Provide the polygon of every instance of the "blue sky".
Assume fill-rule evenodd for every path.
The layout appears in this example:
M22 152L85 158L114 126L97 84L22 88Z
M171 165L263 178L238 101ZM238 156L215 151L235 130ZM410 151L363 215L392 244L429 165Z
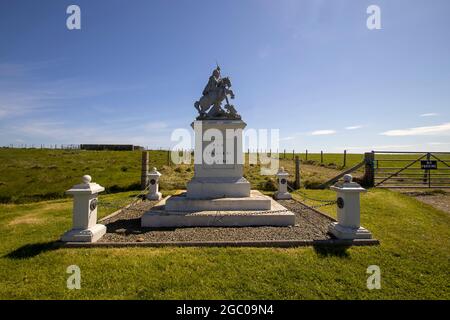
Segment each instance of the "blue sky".
M224 75L230 76L236 96L234 105L250 128L280 129L280 148L332 152L347 149L352 153L376 149L449 151L450 144L450 1L421 1L378 1L261 0L203 1L113 1L46 1L2 0L0 6L0 144L132 143L156 148L176 144L170 141L171 132L177 128L187 128L196 115L193 104L199 97L217 59ZM375 4L381 8L381 30L370 30L366 28L367 6ZM66 9L72 3L81 7L81 30L68 30Z

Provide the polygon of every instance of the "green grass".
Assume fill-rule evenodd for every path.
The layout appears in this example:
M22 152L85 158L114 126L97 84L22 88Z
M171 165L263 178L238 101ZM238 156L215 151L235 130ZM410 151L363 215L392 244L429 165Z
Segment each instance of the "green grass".
M450 299L450 243L450 218L448 214L407 196L386 190L371 190L362 196L362 222L381 242L381 246L332 249L310 248L277 249L271 248L181 248L51 249L50 243L58 238L71 225L71 200L64 199L27 204L0 204L0 298L5 299L113 299L324 299ZM81 290L67 290L66 285L66 268L74 263L81 268ZM367 267L373 264L381 267L382 287L379 291L366 289ZM301 190L313 198L334 199L334 193L330 191ZM112 201L123 199L128 202L133 193L121 193L100 197ZM335 215L334 207L323 207L330 214ZM108 212L100 207L100 214L104 217Z
M359 154L347 153L345 167L344 166L344 153L324 153L322 157L320 153L308 153L308 157L305 153L295 153L294 158L299 155L299 159L303 161L308 161L312 164L320 165L320 164L341 169L345 168L349 168L359 163L363 160L364 156L363 154ZM280 159L288 159L292 160L293 158L292 149L290 153L286 149L286 155L284 158L284 153L279 153Z
M140 186L140 175L141 151L96 151L74 150L26 149L14 149L0 148L0 196L0 202L26 202L60 198L64 197L64 191L80 181L83 175L90 174L94 181L105 187L107 192L116 192L132 190L138 190ZM152 151L150 157L150 166L155 166L159 168L167 164L167 153L163 151Z
M0 198L0 203L23 203L46 200L64 198L64 192L73 185L80 182L82 176L89 173L93 180L106 188L106 193L113 193L140 189L141 151L97 151L75 150L27 149L14 149L0 148ZM160 181L161 190L184 189L186 184L192 177L194 173L193 165L167 165L167 151L149 151L149 164L150 168L155 166L163 174ZM338 170L312 165L306 165L301 167L304 184L322 182L337 174ZM244 170L246 178L251 182L253 188L270 190L272 176L260 176L260 165L251 165L247 163ZM280 165L285 166L293 175L294 171L294 164L292 160L280 159Z
M0 203L24 203L43 200L65 198L64 191L80 181L81 177L85 174L91 174L93 180L106 188L106 193L115 193L140 189L141 151L96 151L74 150L28 149L16 149L0 148ZM320 163L320 154L308 154L308 161L305 161L305 153L298 154L303 161L301 165L301 180L302 186L311 187L317 186L338 174L342 169L343 154L324 154L324 162ZM161 190L183 189L194 172L192 165L168 165L167 151L149 151L149 167L156 167L163 174L160 181ZM247 160L244 171L244 175L251 183L253 188L267 190L273 189L274 176L260 176L260 165L249 165ZM287 153L284 160L284 154L280 154L280 166L284 166L291 175L290 180L294 180L295 167L292 158L292 153ZM391 166L400 168L405 162L390 162L381 160L399 156L382 154L378 156L380 167ZM347 156L347 167L353 166L363 160L363 154L349 154ZM418 155L401 155L402 158L414 160ZM446 173L450 175L450 170L434 170L433 174ZM360 177L363 173L362 169L353 174ZM442 157L448 161L448 156ZM442 163L438 168L444 168ZM406 169L405 173L411 172Z

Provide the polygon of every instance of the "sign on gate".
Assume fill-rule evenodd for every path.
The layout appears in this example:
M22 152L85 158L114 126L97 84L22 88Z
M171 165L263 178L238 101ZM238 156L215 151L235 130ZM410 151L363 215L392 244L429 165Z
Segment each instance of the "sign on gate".
M437 161L435 160L422 160L421 163L421 169L428 170L436 170L437 168Z

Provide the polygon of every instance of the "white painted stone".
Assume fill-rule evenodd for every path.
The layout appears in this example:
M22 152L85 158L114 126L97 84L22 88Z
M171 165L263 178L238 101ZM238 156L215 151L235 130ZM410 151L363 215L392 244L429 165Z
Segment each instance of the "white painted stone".
M329 228L329 232L331 233L340 239L358 239L362 238L367 239L373 238L371 234L367 229L361 227L360 222L360 192L366 192L366 189L362 188L358 183L352 181L352 175L344 175L344 182L340 184L338 183L329 188L337 192L337 199L338 203L337 208L337 223L332 223Z
M270 210L219 210L189 211L173 211L167 210L166 206L167 202L171 197L167 197L162 200L149 211L144 214L141 218L141 223L142 227L211 227L233 227L256 226L290 226L295 224L295 214L289 211L284 207L269 197L263 195L253 189L252 193L258 193L263 197L270 201Z
M193 123L196 138L195 161L194 168L195 172L192 180L188 182L186 194L168 197L162 200L155 206L141 217L141 226L146 227L206 227L211 226L228 227L247 226L290 226L295 224L295 214L289 211L272 199L255 190L250 190L250 184L243 176L244 163L242 145L242 130L247 125L241 120L201 120ZM214 129L215 134L222 133L223 140L204 141L203 136L208 129ZM232 130L231 137L226 135L226 130ZM209 160L215 161L204 161L204 152ZM216 154L224 155L221 159Z
M104 188L96 183L92 183L89 174L82 177L82 183L74 186L65 192L68 194L73 195L73 225L72 229L64 234L61 238L62 241L69 242L94 242L101 238L106 232L106 226L97 223L97 213L98 193L104 191Z
M274 198L279 200L284 199L291 199L292 197L287 188L287 179L289 175L284 169L282 166L276 175L278 179L278 186L279 190L274 194Z
M187 185L187 197L194 199L210 199L228 197L236 198L240 197L245 198L249 197L250 193L250 183L245 178L229 177L212 177L210 178L193 178Z
M272 201L269 197L262 195L259 191L252 190L250 196L245 198L241 197L231 198L233 197L227 197L211 199L195 199L187 197L185 193L175 196L169 197L165 203L165 211L180 211L184 212L201 211L210 211L214 210L225 211L231 210L242 211L247 210L251 211L256 210L270 210Z
M162 195L159 191L159 181L161 174L162 173L159 173L155 167L154 167L152 171L148 174L149 188L149 192L147 195L147 199L152 200L161 200L162 196Z
M366 229L362 227L357 228L349 227L348 228L343 226L336 222L333 222L329 227L329 232L333 234L336 238L341 239L350 239L348 240L357 239L370 239L372 238L372 234Z
M247 125L241 120L197 120L191 124L194 129L196 140L196 145L194 165L194 177L187 185L187 197L195 199L208 199L220 197L250 197L250 183L243 176L244 163L242 145L242 131ZM222 150L223 155L220 163L217 162L209 164L203 156L205 149L207 155L211 156L211 152L207 153L213 146L215 152ZM203 141L204 133L210 129L215 129L219 131L223 137L223 141ZM229 134L227 137L227 129ZM196 147L200 144L200 148Z

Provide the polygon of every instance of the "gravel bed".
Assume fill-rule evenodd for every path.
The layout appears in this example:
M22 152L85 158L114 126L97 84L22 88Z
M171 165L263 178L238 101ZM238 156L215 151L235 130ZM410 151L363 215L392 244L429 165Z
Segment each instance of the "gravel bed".
M140 225L140 218L142 214L157 203L154 201L143 201L102 222L107 228L107 233L98 241L103 243L112 242L177 242L200 241L260 241L283 240L325 240L333 238L327 234L328 225L334 220L313 210L299 202L292 200L281 200L277 202L296 214L296 222L295 226L289 227L208 227L186 228L142 228Z

